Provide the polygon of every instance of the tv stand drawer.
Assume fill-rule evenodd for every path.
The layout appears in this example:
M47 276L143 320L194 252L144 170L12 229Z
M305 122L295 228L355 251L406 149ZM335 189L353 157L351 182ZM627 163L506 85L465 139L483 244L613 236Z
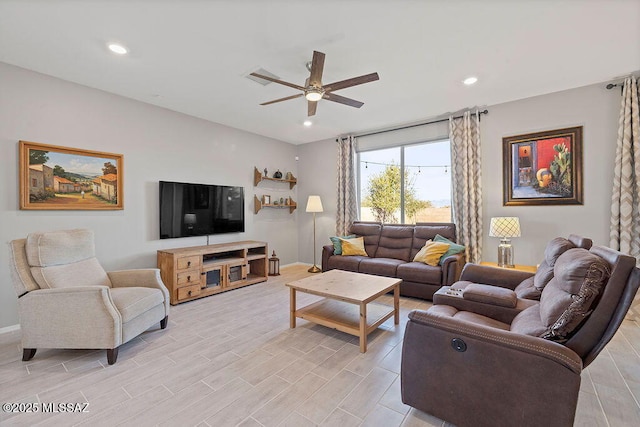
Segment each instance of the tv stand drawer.
M195 285L200 285L200 277L201 275L199 270L190 270L183 272L177 274L177 279L176 283L178 287L184 286Z
M190 269L200 267L202 258L201 256L196 255L192 256L182 257L177 259L177 269L180 270Z
M201 289L199 285L193 285L195 286L190 286L178 288L177 290L178 296L178 300L181 300L193 298L199 296L200 294Z

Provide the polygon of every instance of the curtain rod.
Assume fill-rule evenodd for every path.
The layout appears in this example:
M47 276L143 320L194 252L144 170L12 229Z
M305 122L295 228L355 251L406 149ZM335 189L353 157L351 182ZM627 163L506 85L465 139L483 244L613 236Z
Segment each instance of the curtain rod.
M620 87L622 95L624 88L624 79L622 82L614 83L610 83L606 85L606 89L608 90L612 89L616 87ZM632 77L634 75L632 74L628 77ZM636 77L637 79L640 77ZM626 81L626 78L625 79Z
M407 129L415 127L444 122L449 120L449 118L443 118L445 119L440 119L409 125L396 128L367 133L365 134L357 134L353 137L363 137L400 130ZM479 115L488 114L488 110L486 109L479 112ZM458 119L464 116L456 116L452 119ZM345 140L343 139L347 139L343 137L339 139Z
M616 87L620 87L620 93L622 96L624 89L624 83L610 83L606 85L606 89L609 90L610 90Z

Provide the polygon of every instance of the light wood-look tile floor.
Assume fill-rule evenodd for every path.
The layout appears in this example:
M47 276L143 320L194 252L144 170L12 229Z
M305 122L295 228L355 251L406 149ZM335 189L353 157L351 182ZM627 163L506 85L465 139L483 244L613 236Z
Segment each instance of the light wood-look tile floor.
M19 332L0 334L0 402L88 403L88 413L38 413L20 414L0 413L0 425L51 426L81 425L104 426L291 426L449 426L444 422L401 403L399 375L403 332L409 310L429 308L430 302L407 298L401 299L401 325L394 327L392 318L370 336L368 352L361 354L355 337L299 320L297 329L289 329L289 292L284 283L307 276L306 266L295 265L282 269L282 275L259 284L172 307L167 330L152 329L121 347L117 364L107 366L105 351L40 350L30 362L22 362ZM617 335L591 366L584 371L575 426L640 426L640 328L635 322L625 321ZM300 293L298 299L299 307L317 297Z

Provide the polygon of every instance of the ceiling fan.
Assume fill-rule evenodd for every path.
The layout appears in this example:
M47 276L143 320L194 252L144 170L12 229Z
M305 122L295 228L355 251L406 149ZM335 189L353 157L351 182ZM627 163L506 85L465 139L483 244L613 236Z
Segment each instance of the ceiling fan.
M259 78L300 90L302 93L278 99L260 104L261 105L268 105L279 102L297 98L304 96L308 102L308 116L316 115L317 103L320 99L324 99L353 107L360 108L364 103L349 98L334 94L334 91L378 80L379 78L378 73L373 73L336 82L324 85L322 83L322 78L325 56L322 52L314 51L310 67L310 76L306 81L304 87L267 76L253 72L249 75Z

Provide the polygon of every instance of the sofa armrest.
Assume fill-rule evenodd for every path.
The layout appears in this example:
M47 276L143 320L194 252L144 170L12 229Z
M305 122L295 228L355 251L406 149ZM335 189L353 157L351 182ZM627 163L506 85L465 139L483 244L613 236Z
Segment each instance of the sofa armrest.
M442 286L450 286L459 279L464 266L466 262L466 257L464 253L459 253L457 254L451 255L444 259L442 265Z
M497 305L493 303L473 301L472 299L466 298L463 293L466 291L466 287L473 285L467 282L463 282L468 284L464 289L460 289L444 286L433 294L433 305L441 305L450 306L460 311L465 311L481 315L498 321L504 323L510 324L517 315L524 310L539 303L537 301L517 298L515 306L511 307L503 305ZM476 284L474 285L509 292L513 292L511 290L494 286Z
M105 286L73 287L49 289L43 289L31 291L18 299L23 347L30 348L114 348L122 344L122 319L111 298L109 288Z
M481 303L494 305L502 307L515 308L517 303L517 297L515 291L505 288L500 287L475 283L470 283L462 292L463 299Z
M165 310L168 315L169 309L169 303L170 299L168 290L161 279L160 270L156 268L150 268L146 269L135 269L112 271L107 273L112 283L113 287L119 288L124 287L141 287L156 288L161 290L164 296L165 306Z
M533 276L533 273L490 266L467 263L463 269L460 276L460 280L491 285L515 290L516 286L529 277Z
M323 245L322 256L322 264L321 262L322 271L324 272L328 270L328 261L331 256L333 256L334 250L334 246L332 245L325 245L324 247Z
M506 352L521 352L531 354L554 362L566 368L579 375L582 370L582 361L578 355L570 349L561 344L541 338L522 334L518 334L487 326L457 319L453 316L458 310L452 307L444 306L435 306L431 309L426 311L422 310L412 310L408 316L410 321L435 328L445 330L461 336L477 339L500 348Z
M156 268L149 268L147 269L135 269L112 271L107 273L114 287L142 287L161 288L165 287L161 279L160 270Z

